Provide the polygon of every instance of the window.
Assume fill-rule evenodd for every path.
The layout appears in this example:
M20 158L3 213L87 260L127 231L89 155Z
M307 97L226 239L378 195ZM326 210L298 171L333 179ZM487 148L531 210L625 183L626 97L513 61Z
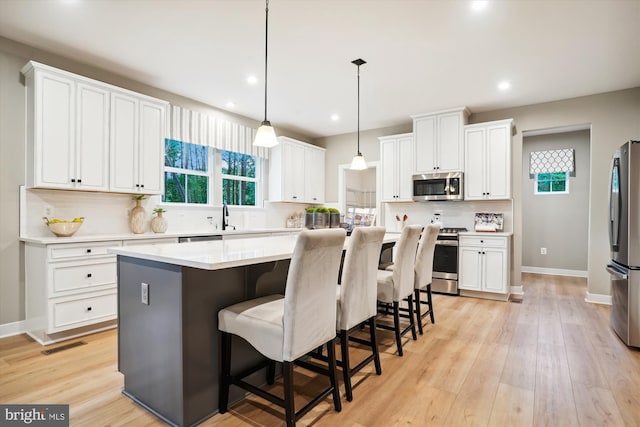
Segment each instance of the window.
M210 205L225 203L229 205L256 206L256 201L259 188L260 158L235 152L218 150L206 146L165 139L165 192L161 200L166 203L174 203L200 205ZM214 154L216 156L215 163L221 167L214 167Z
M569 185L568 172L550 172L548 173L537 173L535 177L534 186L534 194L569 194Z
M208 147L169 139L165 139L165 192L161 201L171 203L200 204L209 204L210 175L210 167L211 161Z
M257 168L258 162L254 156L227 151L221 151L221 158L222 190L222 201L230 205L256 206Z

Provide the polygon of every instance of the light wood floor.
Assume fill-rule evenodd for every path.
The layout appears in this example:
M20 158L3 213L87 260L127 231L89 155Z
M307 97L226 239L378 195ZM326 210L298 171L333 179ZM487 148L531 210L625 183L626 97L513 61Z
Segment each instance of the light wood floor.
M522 278L525 294L522 304L435 295L436 325L429 325L418 341L405 340L405 357L395 356L392 335L382 331L382 376L375 376L370 368L356 378L353 402L343 401L343 412L335 414L328 399L303 418L299 425L336 426L444 425L449 426L640 426L640 352L625 347L609 328L609 307L584 303L586 288L584 279L526 274ZM117 371L116 330L81 338L88 344L47 356L40 353L43 348L23 335L0 340L0 403L69 403L72 426L153 426L164 424L122 394L123 378ZM202 426L283 426L281 410L257 398L248 398L233 406L229 413L212 417ZM301 400L306 392L324 386L326 380L300 370L296 375L296 383L302 385Z

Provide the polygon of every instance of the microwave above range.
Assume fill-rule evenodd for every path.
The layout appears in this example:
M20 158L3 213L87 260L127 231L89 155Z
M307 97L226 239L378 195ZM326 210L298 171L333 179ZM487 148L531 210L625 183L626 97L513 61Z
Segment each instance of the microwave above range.
M413 201L447 201L454 200L458 201L464 199L463 180L463 172L449 172L447 173L435 173L419 174L413 175Z

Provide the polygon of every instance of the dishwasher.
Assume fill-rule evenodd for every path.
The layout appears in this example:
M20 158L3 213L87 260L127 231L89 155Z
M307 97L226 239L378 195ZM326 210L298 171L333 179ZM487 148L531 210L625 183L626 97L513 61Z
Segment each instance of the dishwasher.
M187 236L179 237L178 239L178 243L200 242L205 241L222 240L222 235L197 235L195 236Z

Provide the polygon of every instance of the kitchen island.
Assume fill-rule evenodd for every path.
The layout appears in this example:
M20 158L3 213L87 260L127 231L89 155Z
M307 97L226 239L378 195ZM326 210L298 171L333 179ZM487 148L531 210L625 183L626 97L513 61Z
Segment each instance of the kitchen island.
M295 246L296 235L176 244L110 248L110 252L117 254L118 276L118 369L124 376L124 393L170 424L181 426L194 425L218 412L219 341L217 312L221 309L241 301L273 293L283 293L290 260ZM261 359L261 355L242 340L236 339L232 369L240 370L253 365ZM400 236L396 233L386 233L383 247L392 247ZM244 394L232 388L231 401L240 399ZM259 384L265 381L264 373L259 372L253 380Z

